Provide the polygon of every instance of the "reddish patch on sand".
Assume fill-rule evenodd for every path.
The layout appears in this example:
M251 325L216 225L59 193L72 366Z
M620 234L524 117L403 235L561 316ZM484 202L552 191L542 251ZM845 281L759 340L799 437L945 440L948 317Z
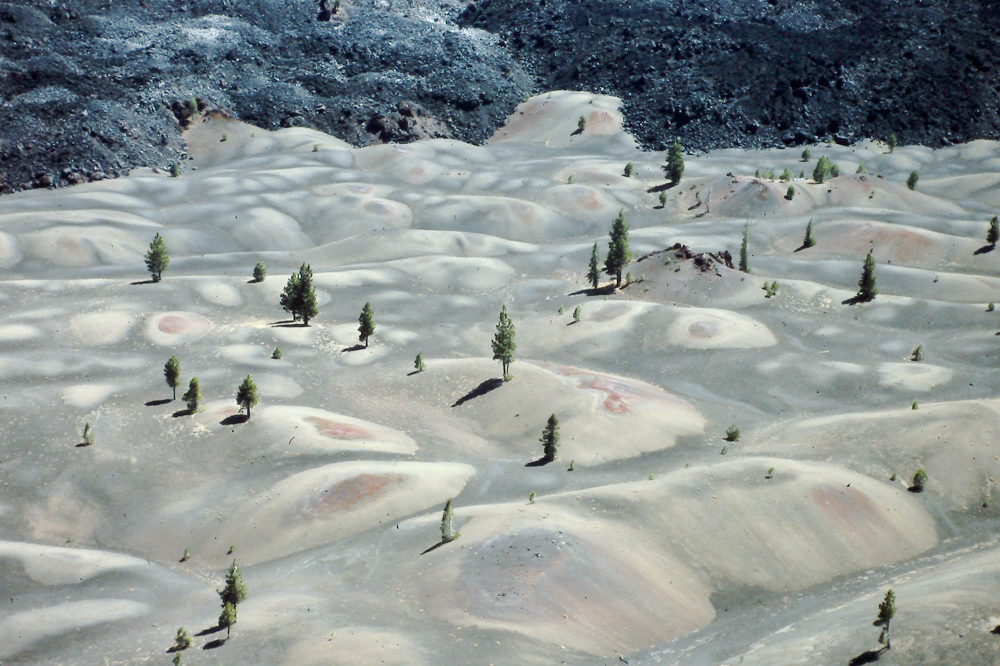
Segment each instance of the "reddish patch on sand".
M318 491L303 508L307 513L322 513L337 512L351 509L362 504L376 499L386 494L391 487L401 484L405 478L399 475L377 474L360 474L344 479Z
M317 429L321 434L338 439L372 439L373 435L369 432L361 428L346 423L336 422L316 417L308 417L304 420L317 427Z
M640 400L666 402L690 408L690 406L671 395L651 385L639 382L629 382L611 375L595 374L576 367L539 362L534 365L548 369L558 375L569 377L580 377L576 388L597 390L606 394L606 398L603 403L603 407L613 413L625 413L630 409L629 400Z
M625 315L629 313L631 309L627 304L618 303L606 305L602 307L589 316L592 321L603 322L607 322Z
M814 489L810 494L819 509L832 525L836 533L846 540L871 547L889 538L884 530L885 524L879 515L874 504L866 494L852 487L836 488L827 486Z
M699 321L691 324L688 329L689 334L694 338L703 339L708 339L714 336L717 328L714 322L706 321Z
M582 186L578 186L573 188L572 192L574 196L575 202L578 206L586 210L598 210L603 208L603 204L598 200L596 191L591 188Z
M380 201L371 201L365 204L365 210L373 215L386 216L391 215L392 211L391 207L385 203Z
M175 335L183 334L191 328L191 322L183 317L173 315L169 315L164 317L159 321L158 326L159 330L165 333Z

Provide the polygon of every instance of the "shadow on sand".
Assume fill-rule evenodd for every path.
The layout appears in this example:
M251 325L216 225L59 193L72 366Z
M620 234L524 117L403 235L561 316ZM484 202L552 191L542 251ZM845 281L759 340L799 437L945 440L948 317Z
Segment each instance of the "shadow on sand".
M249 414L235 414L227 417L220 421L220 425L232 425L244 423L249 420Z
M491 378L483 382L453 404L452 407L457 407L471 400L486 394L498 388L504 383L502 379L498 378Z
M988 244L981 247L977 249L974 253L974 255L979 255L983 254L988 253L994 250L996 246L992 244Z
M215 639L205 644L202 648L204 650L208 650L215 649L221 647L225 644L229 637L225 638Z
M347 347L342 350L342 352L353 352L362 350L367 348L365 345L359 343L349 347Z
M554 462L554 459L543 457L542 458L526 463L524 467L541 467L547 465L552 462Z
M608 295L616 293L614 284L610 284L595 288L582 289L568 294L570 296L580 295L593 296Z
M440 541L427 549L420 554L423 555L433 551L448 543L444 541Z
M134 286L137 285L153 284L157 282L158 281L151 279L147 279L149 280L144 280L132 282L129 284Z
M849 666L859 666L876 662L887 648L884 647L877 650L870 650L862 653L850 660Z
M172 399L159 399L157 400L153 400L145 402L145 406L149 407L162 405L167 403L172 402Z

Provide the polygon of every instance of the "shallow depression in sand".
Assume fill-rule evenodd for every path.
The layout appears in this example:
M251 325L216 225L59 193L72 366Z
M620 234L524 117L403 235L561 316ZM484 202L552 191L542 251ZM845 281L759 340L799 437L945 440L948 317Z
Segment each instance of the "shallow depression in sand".
M167 346L181 344L199 339L209 332L212 327L210 321L201 315L191 312L174 311L160 314L151 318L146 327L146 335L154 343Z

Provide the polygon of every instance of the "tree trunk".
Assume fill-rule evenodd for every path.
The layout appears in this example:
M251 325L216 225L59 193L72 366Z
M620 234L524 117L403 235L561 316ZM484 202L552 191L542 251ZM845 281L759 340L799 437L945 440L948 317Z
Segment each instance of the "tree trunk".
M172 387L173 391L173 400L176 400L176 386L174 386Z
M368 337L366 336L364 340L365 346L366 350L368 346Z

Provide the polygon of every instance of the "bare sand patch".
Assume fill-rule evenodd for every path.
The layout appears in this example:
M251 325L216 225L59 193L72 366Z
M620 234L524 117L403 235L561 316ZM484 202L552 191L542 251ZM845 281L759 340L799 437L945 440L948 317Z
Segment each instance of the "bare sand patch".
M355 461L328 465L291 475L260 495L253 503L224 522L216 536L224 543L234 544L243 562L250 564L274 559L350 536L379 525L392 523L412 513L425 510L459 494L467 481L476 471L471 466L454 463L382 462ZM343 422L336 424L313 417L313 422L329 424L322 427L346 438L358 429Z
M144 560L126 555L73 548L67 548L6 541L0 541L0 558L16 560L23 566L26 574L33 580L47 586L72 585L80 583L107 572L150 565Z
M228 307L236 307L242 305L242 298L238 290L231 282L219 280L205 280L199 279L195 286L195 288L200 296L207 302Z
M12 613L0 621L0 658L12 657L40 642L53 639L64 634L96 625L123 621L147 614L150 610L148 605L135 601L116 599L95 599L84 601L75 601L31 610Z
M0 325L0 343L5 342L18 342L40 337L42 333L37 327L26 324L7 324L5 325Z
M138 262L147 249L136 235L111 227L100 225L81 227L60 225L37 231L21 234L20 239L23 244L25 252L31 256L59 266L72 267L87 267L99 264L128 264Z
M478 233L519 241L537 241L554 238L566 237L580 233L575 225L552 210L540 204L516 198L492 196L452 196L427 198L418 208L418 226L422 228Z
M23 251L20 243L16 237L6 232L0 231L0 268L7 269L14 267L23 259Z
M272 428L283 449L288 446L286 438L294 438L294 449L316 452L357 451L414 454L418 445L408 436L398 431L363 420L318 409L293 406L272 406L263 408L260 415Z
M121 385L106 383L89 383L69 386L61 390L62 399L66 404L83 409L90 409L104 402L117 391L121 389Z
M666 330L666 339L670 344L691 349L761 348L777 345L777 339L765 325L748 316L726 310L703 308L675 308L672 313L676 315Z
M398 630L387 627L352 626L337 627L332 634L305 640L290 648L281 663L285 666L422 666L428 663L419 646Z
M619 110L621 103L620 99L611 96L571 91L554 91L532 97L518 105L506 124L498 130L486 143L491 144L509 141L516 142L541 142L548 146L565 147L594 138L610 137L616 139L622 146L635 147L635 140L623 130L623 117ZM583 116L587 125L582 132L578 132L578 119Z
M193 312L173 311L159 314L151 317L146 327L146 335L153 343L165 346L170 346L188 343L199 339L208 333L212 328L211 322L203 316Z
M496 289L508 283L514 276L514 270L506 263L498 259L475 257L470 258L458 257L432 256L410 259L403 259L386 262L387 267L400 270L413 276L432 289L443 290L467 290L484 291Z
M878 366L879 384L911 391L926 392L938 385L943 384L950 380L955 373L946 367L921 362L904 362L902 363L884 363Z

